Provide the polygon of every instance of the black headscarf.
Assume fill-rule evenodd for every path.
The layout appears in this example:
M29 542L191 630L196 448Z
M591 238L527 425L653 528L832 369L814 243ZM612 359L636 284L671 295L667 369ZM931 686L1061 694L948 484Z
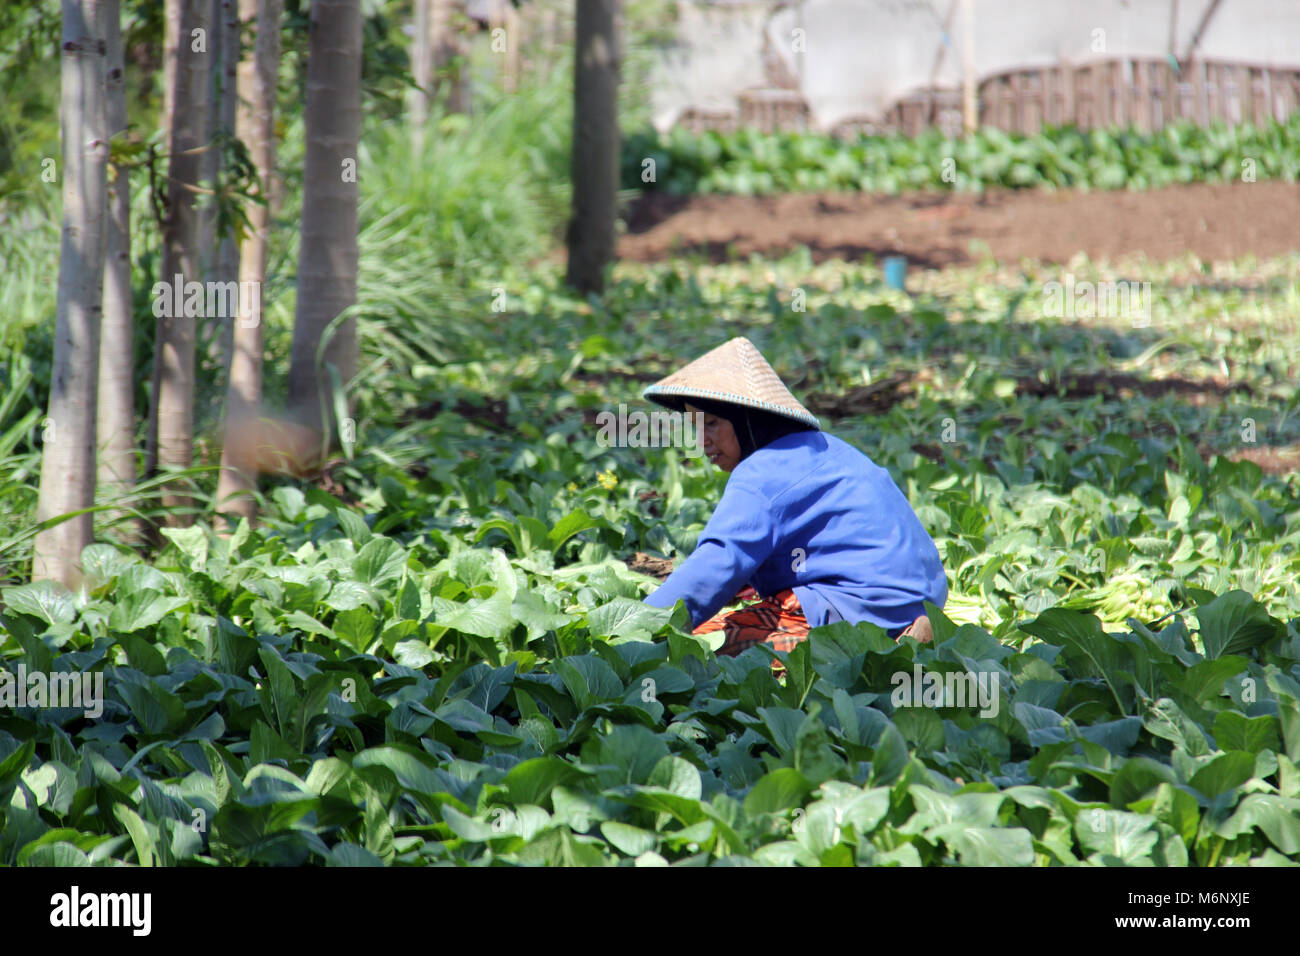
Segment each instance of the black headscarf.
M712 416L725 419L730 422L737 437L741 453L741 460L745 459L756 450L785 435L813 429L808 425L787 417L737 404L696 398L689 398L689 404Z

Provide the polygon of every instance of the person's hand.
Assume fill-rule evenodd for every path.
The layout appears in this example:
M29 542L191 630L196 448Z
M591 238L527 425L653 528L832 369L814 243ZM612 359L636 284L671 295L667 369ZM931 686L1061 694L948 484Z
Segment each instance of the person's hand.
M900 638L904 636L911 636L919 643L930 643L933 639L933 633L931 624L927 615L923 615L918 618L901 633Z

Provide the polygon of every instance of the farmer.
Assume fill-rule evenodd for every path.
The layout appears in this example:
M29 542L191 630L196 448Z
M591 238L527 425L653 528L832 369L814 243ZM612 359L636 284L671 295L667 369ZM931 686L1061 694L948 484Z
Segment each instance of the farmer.
M730 475L719 505L698 538L696 549L645 602L666 609L684 600L696 634L725 633L719 654L735 655L760 642L786 652L807 637L810 628L838 621L875 623L895 638L907 633L924 642L932 637L923 601L942 607L947 598L947 582L936 547L889 473L845 442L819 430L818 420L795 399L752 343L737 336L645 390L643 397L674 410L703 413L703 450L708 459ZM744 608L719 615L720 608L737 600L750 601Z

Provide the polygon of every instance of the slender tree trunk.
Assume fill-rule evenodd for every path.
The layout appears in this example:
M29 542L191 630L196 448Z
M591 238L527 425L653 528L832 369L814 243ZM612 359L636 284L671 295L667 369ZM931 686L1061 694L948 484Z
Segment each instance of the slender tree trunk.
M42 459L38 522L93 506L96 450L96 400L102 293L108 142L105 103L106 47L104 24L107 4L93 0L63 0L61 91L63 229L59 272L53 366ZM82 579L81 552L93 539L93 516L87 513L40 532L34 542L33 579L53 579L75 589Z
M506 93L513 93L517 91L520 66L521 52L523 40L522 18L512 3L505 6L504 28L506 32L507 46L503 86Z
M214 145L204 155L204 181L215 188L224 168L223 152L215 144L218 133L235 135L237 92L237 68L240 58L240 23L236 0L213 0L213 39L217 46L217 69L213 70L207 140ZM208 204L202 209L200 221L200 255L204 277L223 284L237 281L239 270L239 252L233 235L217 235L218 218L215 204ZM230 364L235 320L234 315L211 316L200 334L209 362L218 369L217 385L222 386Z
M410 92L408 102L411 123L413 150L417 155L423 153L425 130L428 118L432 87L433 63L430 24L433 0L415 0L412 22L413 36L410 55L412 76L416 88Z
M435 91L440 91L444 85L448 88L447 112L467 114L471 111L468 59L469 52L466 34L468 17L466 0L433 0L434 6L431 24L434 61L434 75Z
M103 281L103 314L99 358L97 434L99 448L98 481L101 491L114 498L127 492L136 480L135 423L134 321L132 296L129 168L115 165L108 187L109 206L106 227L105 271ZM107 133L111 138L127 130L127 115L123 51L118 0L109 0L105 5L107 53Z
M212 27L211 46L213 68L210 73L207 86L208 102L203 142L212 144L219 129L221 117L220 103L224 69L224 57L222 46L224 32L221 28L221 8L225 0L206 0L209 5L209 16ZM204 195L199 202L197 231L199 261L203 279L214 278L211 274L215 266L215 237L216 211L210 197ZM200 164L202 183L206 188L214 185L220 173L221 155L219 150L210 147L201 156ZM207 330L199 329L201 343L209 338Z
M259 290L250 312L235 322L226 409L226 433L217 496L217 511L253 519L257 453L261 434L257 424L260 412L262 385L262 295L266 270L270 211L268 205L250 204L248 214L252 229L241 244L239 280ZM239 19L246 22L256 17L257 26L254 56L244 58L238 66L236 134L248 147L264 197L275 167L274 114L280 56L280 25L284 0L240 0Z
M207 1L168 0L168 17L173 17L172 6L179 6L176 53L168 59L175 64L168 143L169 163L166 217L163 226L163 250L159 281L165 284L167 299L174 284L199 281L196 192L201 176L201 149L205 144L207 101L207 72L211 64L211 34ZM156 326L154 383L146 451L146 471L151 474L163 467L187 468L192 464L196 317L183 301L178 315L173 303L162 303ZM190 524L193 515L183 514L193 503L174 483L163 490L162 505L173 510L166 522L173 526Z
M176 67L180 41L181 19L181 3L176 0L166 0L164 10L164 31L162 109L160 120L162 128L169 130L174 113L173 100L176 81Z
M305 113L306 146L296 310L289 379L289 401L294 414L308 428L334 427L331 379L325 366L333 365L344 387L356 372L356 320L348 317L327 334L327 327L356 300L358 252L358 216L357 153L361 121L360 96L362 25L359 0L314 0L312 5ZM325 339L329 338L318 365L318 350Z
M619 179L619 132L617 106L620 55L617 34L618 0L577 0L572 163L572 214L567 237L569 253L566 282L580 292L602 291L605 267L615 258L617 195Z
M410 106L414 148L417 153L423 152L425 129L432 104L445 91L447 99L445 110L450 113L468 113L470 104L467 71L464 62L466 52L462 34L464 17L464 0L415 0L413 23L414 38L411 48L412 77L418 88L411 93Z

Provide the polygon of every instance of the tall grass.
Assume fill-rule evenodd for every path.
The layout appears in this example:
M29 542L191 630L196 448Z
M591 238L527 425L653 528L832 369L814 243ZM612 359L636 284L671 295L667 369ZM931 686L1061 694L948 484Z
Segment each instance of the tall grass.
M363 197L357 315L361 357L354 395L363 411L382 421L408 401L419 365L452 363L478 351L483 319L499 302L517 302L530 280L529 265L560 243L570 201L569 158L571 131L571 93L567 81L569 65L557 63L548 82L506 96L489 89L472 117L434 111L421 152L415 152L410 128L392 123L365 130L359 165Z
M417 454L418 440L401 430L401 410L419 401L421 367L457 362L481 348L475 339L499 289L510 299L522 294L530 263L556 246L568 211L571 120L571 62L564 56L544 81L507 96L494 88L480 90L472 117L433 112L422 152L414 153L410 127L390 120L368 120L359 152L359 178L362 194L357 315L361 363L352 390L363 446L388 440L389 450L375 448L381 460L401 446L404 461ZM41 425L48 403L60 241L57 187L9 195L0 207L0 258L7 271L0 290L0 578L7 583L25 576L30 561L39 483ZM275 221L265 289L265 396L273 408L285 394L296 292L303 143L301 113L290 114L279 160L285 181L284 203ZM151 221L146 175L134 176L133 211L139 443L148 406L154 320L150 297L158 266L158 231ZM196 367L196 467L186 474L200 508L214 491L223 395L215 369L201 353ZM114 501L97 500L97 536L115 539L134 517L158 515L156 488L144 484Z

